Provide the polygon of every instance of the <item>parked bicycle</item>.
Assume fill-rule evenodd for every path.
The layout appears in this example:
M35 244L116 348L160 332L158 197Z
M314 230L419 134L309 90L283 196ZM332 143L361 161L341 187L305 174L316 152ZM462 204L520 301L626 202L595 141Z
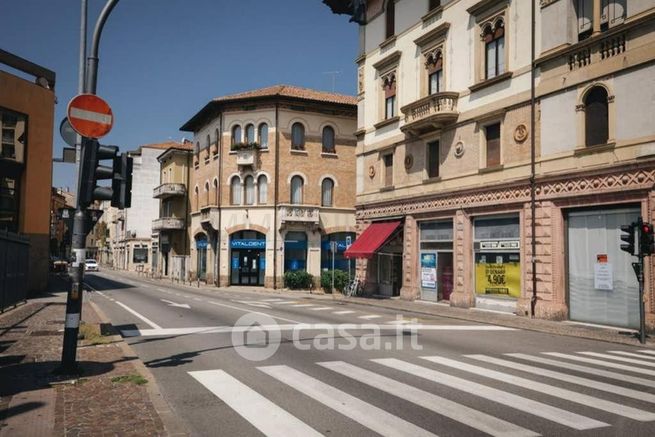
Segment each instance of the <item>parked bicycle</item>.
M355 278L348 284L344 291L346 296L349 297L360 295L362 293L364 284L360 279Z

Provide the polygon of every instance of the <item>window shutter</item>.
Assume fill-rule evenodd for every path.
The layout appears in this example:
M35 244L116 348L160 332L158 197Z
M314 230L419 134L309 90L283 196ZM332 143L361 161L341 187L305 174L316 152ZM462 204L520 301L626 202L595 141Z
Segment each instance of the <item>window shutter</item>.
M500 155L501 157L500 140L500 124L495 124L486 127L486 143L487 147L486 152L486 163L487 167L492 167L499 166L501 162Z

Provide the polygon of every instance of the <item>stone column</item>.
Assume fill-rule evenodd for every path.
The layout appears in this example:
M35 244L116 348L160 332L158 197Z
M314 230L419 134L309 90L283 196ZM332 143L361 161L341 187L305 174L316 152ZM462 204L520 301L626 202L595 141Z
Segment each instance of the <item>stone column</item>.
M403 247L402 270L402 286L400 292L400 298L407 300L414 300L419 297L417 264L418 250L418 234L417 223L413 216L405 216L405 222L403 232Z
M601 0L593 0L593 12L592 35L600 34L601 30L601 24L600 26L601 16Z
M474 272L472 226L470 217L462 210L457 210L455 217L454 254L455 273L454 290L450 297L450 302L451 306L468 308L475 305L475 299L473 278Z

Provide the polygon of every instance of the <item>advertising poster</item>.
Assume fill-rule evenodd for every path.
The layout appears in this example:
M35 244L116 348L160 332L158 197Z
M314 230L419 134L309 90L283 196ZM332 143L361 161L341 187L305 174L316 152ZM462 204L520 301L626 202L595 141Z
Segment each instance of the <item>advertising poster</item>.
M422 253L421 256L421 286L424 288L431 288L436 289L437 285L437 255L434 253Z
M505 295L518 298L520 295L520 279L521 271L519 262L493 263L486 263L478 261L475 266L476 280L476 293L481 294L492 294Z

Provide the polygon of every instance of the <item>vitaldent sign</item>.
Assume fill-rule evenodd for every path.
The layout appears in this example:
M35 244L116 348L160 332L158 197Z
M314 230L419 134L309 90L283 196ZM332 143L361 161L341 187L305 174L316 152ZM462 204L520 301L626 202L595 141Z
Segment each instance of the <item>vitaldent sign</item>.
M229 246L233 249L266 249L266 239L232 239Z

